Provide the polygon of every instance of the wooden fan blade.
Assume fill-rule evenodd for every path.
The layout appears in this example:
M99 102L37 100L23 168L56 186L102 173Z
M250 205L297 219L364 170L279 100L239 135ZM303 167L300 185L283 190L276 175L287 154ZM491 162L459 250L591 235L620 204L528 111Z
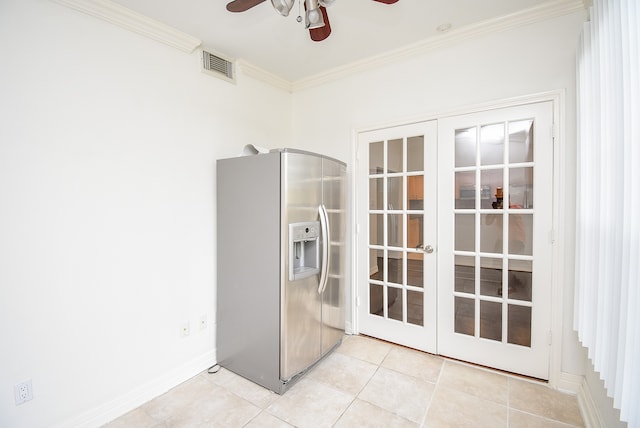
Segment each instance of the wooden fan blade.
M399 1L397 0L373 0L375 1L386 4L393 4Z
M331 28L327 13L326 8L320 5L320 10L323 16L323 21L324 19L325 25L319 28L309 29L311 40L318 42L324 40L330 36L331 32Z
M226 9L231 12L243 12L265 1L266 0L235 0L230 2L226 5Z

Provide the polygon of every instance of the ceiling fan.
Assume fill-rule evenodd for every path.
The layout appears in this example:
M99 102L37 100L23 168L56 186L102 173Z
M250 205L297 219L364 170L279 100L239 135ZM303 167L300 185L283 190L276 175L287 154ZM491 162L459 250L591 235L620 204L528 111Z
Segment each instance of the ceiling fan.
M299 0L297 1L304 2L305 10L305 28L309 29L311 39L314 41L321 41L326 39L331 33L331 28L326 9L326 7L331 6L336 0ZM226 5L227 10L231 12L243 12L267 0L233 0ZM274 9L282 15L287 16L295 4L296 0L271 0ZM394 4L399 0L372 0L386 4ZM297 21L302 23L302 17L298 16Z

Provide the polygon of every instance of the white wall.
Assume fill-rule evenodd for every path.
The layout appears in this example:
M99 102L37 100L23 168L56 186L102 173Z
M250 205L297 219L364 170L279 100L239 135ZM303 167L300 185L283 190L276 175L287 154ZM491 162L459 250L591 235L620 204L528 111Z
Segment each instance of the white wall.
M567 155L563 166L566 189L566 243L573 243L575 152L575 53L579 33L585 18L584 13L574 13L562 17L516 29L488 35L427 52L420 56L318 87L294 93L294 141L309 149L321 147L324 152L341 159L348 160L351 168L354 131L401 123L422 118L432 117L475 104L561 89L566 91L566 120L563 128ZM565 297L563 311L565 315L562 360L562 370L569 373L582 374L583 359L571 326L573 286L573 250L570 244L566 254L566 266L564 287ZM309 111L319 113L312 116Z
M240 75L237 86L199 72L197 53L187 54L54 3L40 0L3 0L0 4L0 334L0 427L92 426L114 416L113 409L126 410L126 406L176 384L212 364L215 358L215 159L239 154L244 144L255 143L267 147L284 146L291 140L290 129L279 125L291 112L291 95ZM28 379L33 381L34 400L19 406L14 405L13 384ZM183 339L180 328L188 319L192 334ZM198 326L201 315L207 316L208 327L201 331Z

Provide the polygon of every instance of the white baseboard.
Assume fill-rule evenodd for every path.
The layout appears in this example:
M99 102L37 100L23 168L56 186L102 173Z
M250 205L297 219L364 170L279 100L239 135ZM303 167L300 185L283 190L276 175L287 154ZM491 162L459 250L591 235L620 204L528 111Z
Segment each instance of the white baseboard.
M583 382L584 378L582 375L578 375L562 372L560 372L556 386L559 391L565 392L570 394L577 395L580 393L581 386Z
M585 428L601 428L605 427L597 407L590 391L590 389L584 376L580 386L580 390L577 396L578 400L578 404L582 414Z
M584 376L567 373L560 373L558 380L557 389L564 392L576 395L580 411L583 418L585 428L603 428L604 426L600 417L596 406Z
M349 335L354 334L353 331L353 326L351 321L347 320L346 322L345 320L345 334Z
M216 351L214 349L180 366L156 379L125 394L109 402L103 404L80 415L55 426L55 428L92 428L99 427L109 422L151 400L163 394L183 382L195 376L215 364Z

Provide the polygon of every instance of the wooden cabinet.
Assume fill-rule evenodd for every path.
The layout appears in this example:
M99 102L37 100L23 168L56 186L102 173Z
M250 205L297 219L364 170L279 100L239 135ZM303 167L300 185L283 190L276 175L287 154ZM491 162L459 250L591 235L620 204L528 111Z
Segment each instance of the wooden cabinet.
M420 175L421 176L407 176L407 201L409 209L418 210L423 210L424 188L424 176ZM415 248L419 245L423 244L423 214L409 214L407 218L407 246L410 248ZM411 253L407 256L411 259L415 258L419 259L423 258L421 254Z
M407 248L415 248L422 243L421 228L421 220L418 218L409 218L407 226Z
M407 176L407 196L408 200L422 200L424 197L424 176Z

